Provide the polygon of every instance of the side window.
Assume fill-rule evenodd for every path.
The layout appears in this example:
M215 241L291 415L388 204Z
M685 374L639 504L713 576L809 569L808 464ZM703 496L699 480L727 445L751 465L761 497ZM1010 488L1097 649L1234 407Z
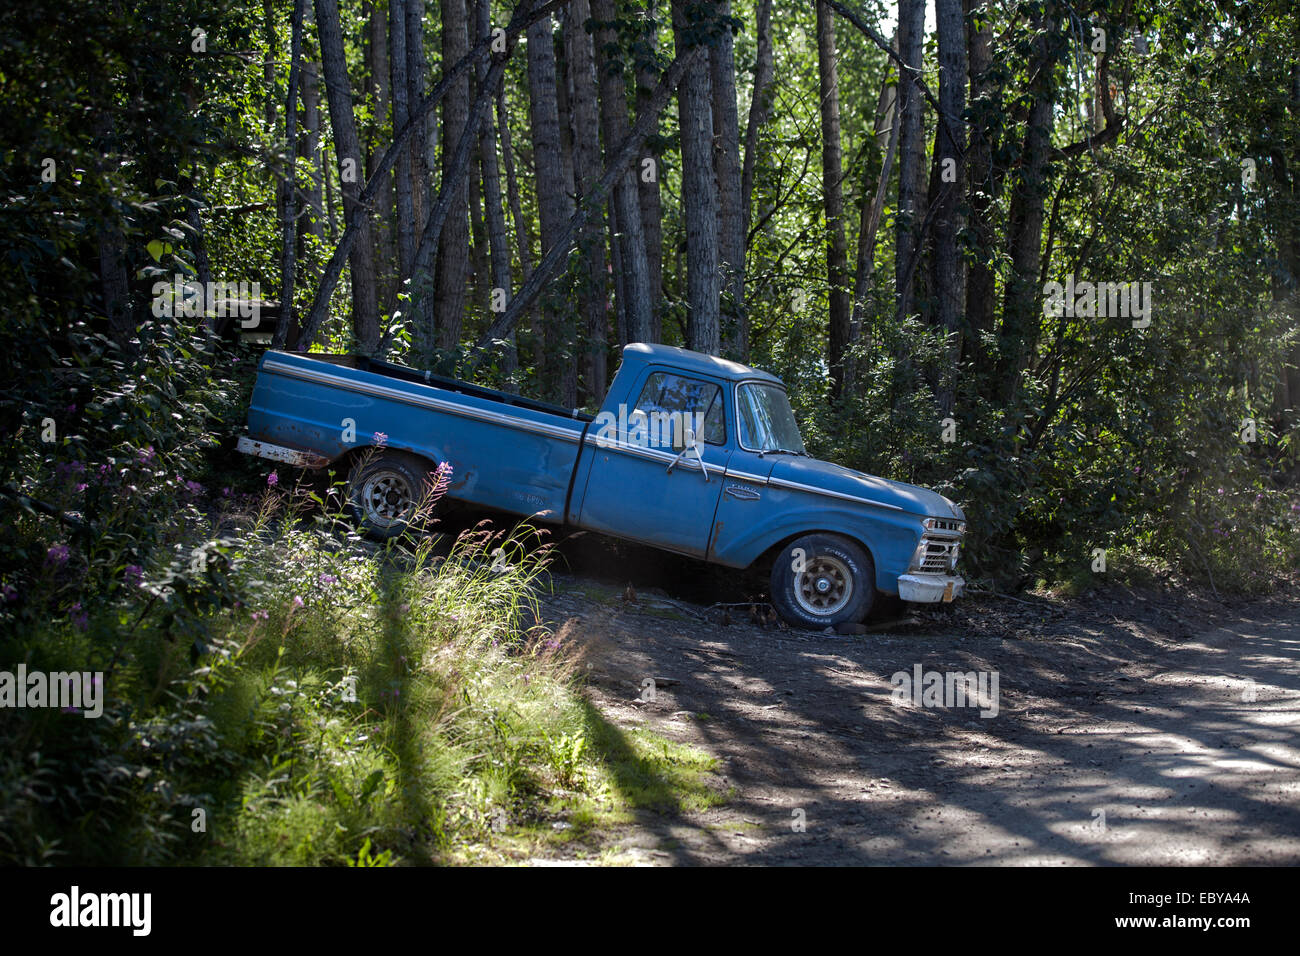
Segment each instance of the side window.
M694 429L701 441L720 446L726 443L723 391L717 384L688 378L671 373L657 372L650 375L637 401L635 411L645 413L649 432L648 441L651 447L680 449L684 443L686 428Z

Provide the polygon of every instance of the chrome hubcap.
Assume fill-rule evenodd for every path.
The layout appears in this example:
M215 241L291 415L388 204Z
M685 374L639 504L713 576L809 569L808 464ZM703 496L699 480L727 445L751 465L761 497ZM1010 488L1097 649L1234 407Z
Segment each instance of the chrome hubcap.
M852 597L854 588L852 575L847 565L834 556L820 555L809 560L803 572L795 574L794 589L796 601L805 612L820 616L830 616L843 609Z
M362 486L361 498L366 520L376 526L387 527L407 520L414 509L414 497L407 481L401 475L394 472L378 472L368 477Z

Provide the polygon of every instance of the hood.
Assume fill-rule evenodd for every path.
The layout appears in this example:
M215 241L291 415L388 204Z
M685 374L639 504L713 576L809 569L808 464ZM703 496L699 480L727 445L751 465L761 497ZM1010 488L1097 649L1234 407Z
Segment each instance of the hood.
M907 512L927 517L964 519L964 515L958 506L938 493L915 485L885 479L819 460L799 457L779 456L771 472L771 477L862 498L897 507Z

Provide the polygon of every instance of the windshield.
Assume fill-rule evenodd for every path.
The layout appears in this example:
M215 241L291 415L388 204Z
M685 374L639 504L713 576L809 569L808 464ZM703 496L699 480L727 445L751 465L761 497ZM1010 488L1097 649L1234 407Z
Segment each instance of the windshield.
M782 450L803 454L805 450L787 395L783 389L770 385L747 383L738 387L738 415L741 445L749 450L766 452Z

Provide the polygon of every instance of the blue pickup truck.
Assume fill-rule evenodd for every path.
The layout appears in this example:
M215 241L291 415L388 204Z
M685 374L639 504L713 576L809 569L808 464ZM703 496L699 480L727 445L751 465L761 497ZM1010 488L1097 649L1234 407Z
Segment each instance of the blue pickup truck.
M736 569L770 568L771 602L789 623L821 630L863 620L879 592L915 602L947 602L961 595L965 582L955 571L966 522L959 506L931 490L883 479L814 459L806 453L783 383L772 375L731 361L664 345L629 344L600 412L593 415L366 357L268 352L262 358L240 451L303 468L333 467L347 470L350 507L367 533L380 538L401 535L436 467L450 465L449 498L550 523L599 532Z

